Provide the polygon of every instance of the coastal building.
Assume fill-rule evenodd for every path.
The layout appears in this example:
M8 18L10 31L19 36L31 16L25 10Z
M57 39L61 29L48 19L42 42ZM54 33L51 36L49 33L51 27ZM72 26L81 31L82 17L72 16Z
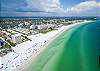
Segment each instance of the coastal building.
M29 25L30 23L29 22L25 22L25 25Z
M54 29L57 25L53 24L47 24L49 30L50 29Z
M43 28L43 30L48 28L48 26L46 25L37 25L37 29L40 30L42 30Z
M35 25L31 25L30 28L32 30L37 29L37 26Z
M21 23L17 26L22 27L24 25Z
M14 43L18 44L22 42L22 38L21 34L13 34L15 35L11 35L11 38Z

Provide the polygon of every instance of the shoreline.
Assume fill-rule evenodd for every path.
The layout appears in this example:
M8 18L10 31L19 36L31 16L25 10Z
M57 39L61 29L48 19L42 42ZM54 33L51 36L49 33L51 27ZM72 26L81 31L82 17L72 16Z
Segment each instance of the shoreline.
M76 24L72 24L64 27L66 28L62 30L64 31L60 31L62 32L57 34L52 38L51 37L51 41L50 39L49 41L44 47L39 50L41 50L39 54L44 51L47 46L53 41L60 35L65 31L66 31L71 28L81 23L74 23ZM24 67L23 65L23 69L20 71L27 71L28 68L32 63L34 59L35 61L36 57L32 56L29 60L25 65ZM85 23L90 22L92 21L88 21L84 22L80 22L83 23ZM38 55L37 54L37 56L38 56Z
M51 31L45 34L40 34L42 33L35 35L37 36L33 35L29 36L30 39L31 37L32 41L27 41L23 43L18 45L18 46L12 48L14 49L16 53L20 55L19 58L14 59L16 60L14 61L10 61L12 62L8 63L8 65L12 63L13 65L10 65L9 69L8 70L10 69L12 71L25 71L30 65L31 63L32 65L32 61L35 60L38 55L45 50L45 47L46 49L48 45L53 41L60 35L62 34L60 33L62 33L70 28L71 28L80 24L83 23L92 22L90 21L84 21L86 22L82 22L69 25L60 27L58 30ZM15 64L16 64L18 65L18 66L17 68L16 65L14 65L14 62L17 61ZM30 54L28 50L30 50L30 51L33 50ZM37 46L36 47L32 45L36 44ZM8 57L12 56L10 54L9 53ZM28 51L28 53L26 54L23 52L27 52ZM17 57L19 55L13 55ZM19 63L20 64L19 66L18 64ZM7 70L8 69L4 70L7 71ZM26 56L27 58L24 57ZM25 58L25 61L24 59Z
M31 63L32 65L32 61L35 60L38 55L43 52L48 45L53 41L62 33L66 30L64 29L60 31L62 32L60 33L55 34L57 35L51 36L53 37L47 40L49 40L47 44L45 44L41 49L40 47L40 51L35 57L34 55L28 59L26 63L25 62L24 66L21 67L21 71L26 71L27 69L30 65ZM65 25L64 27L66 27ZM51 32L52 32L52 31L51 30Z

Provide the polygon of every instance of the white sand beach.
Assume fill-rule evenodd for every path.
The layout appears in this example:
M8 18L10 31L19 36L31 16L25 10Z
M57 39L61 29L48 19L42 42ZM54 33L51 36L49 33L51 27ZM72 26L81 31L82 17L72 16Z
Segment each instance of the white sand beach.
M72 27L77 25L81 23L74 23L76 24L72 24L67 26L63 26L59 28L57 29L59 30L56 30L49 32L45 34L40 33L40 34L28 36L28 38L29 38L33 41L27 41L17 45L11 49L15 50L13 51L15 52L11 52L6 55L3 57L2 56L1 62L3 63L2 67L3 66L0 70L3 71L25 71L26 68L31 64L32 60L34 60L36 57L38 55L45 49L47 45L51 43L54 39L66 30L67 30Z

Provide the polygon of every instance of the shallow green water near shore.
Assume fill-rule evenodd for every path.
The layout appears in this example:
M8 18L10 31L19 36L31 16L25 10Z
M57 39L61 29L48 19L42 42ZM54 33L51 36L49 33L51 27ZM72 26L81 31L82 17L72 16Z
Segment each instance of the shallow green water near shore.
M98 56L100 55L100 50L99 52L100 46L100 21L96 21L98 22L94 22L82 24L69 29L70 30L67 30L59 36L51 43L49 45L33 62L28 69L28 71L100 71L99 62Z

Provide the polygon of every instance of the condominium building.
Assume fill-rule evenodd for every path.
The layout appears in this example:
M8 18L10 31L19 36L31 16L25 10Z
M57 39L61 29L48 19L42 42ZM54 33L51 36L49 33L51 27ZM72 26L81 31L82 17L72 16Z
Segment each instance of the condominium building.
M22 38L21 34L18 33L18 34L11 35L11 38L14 43L18 44L22 42Z

